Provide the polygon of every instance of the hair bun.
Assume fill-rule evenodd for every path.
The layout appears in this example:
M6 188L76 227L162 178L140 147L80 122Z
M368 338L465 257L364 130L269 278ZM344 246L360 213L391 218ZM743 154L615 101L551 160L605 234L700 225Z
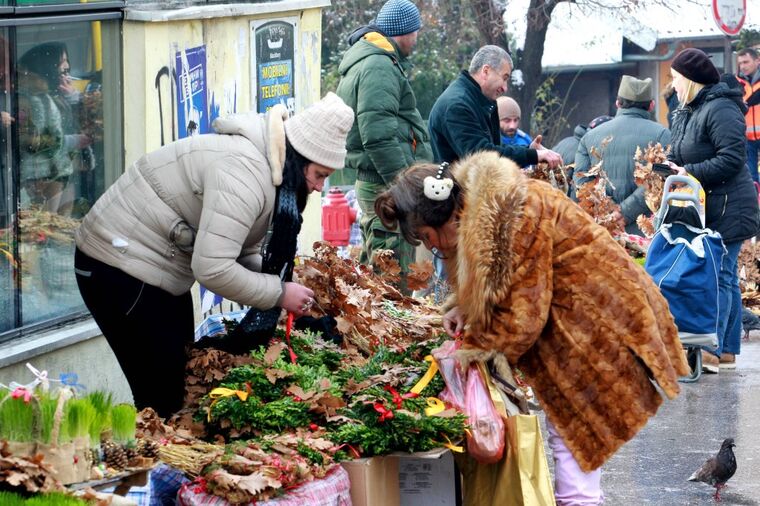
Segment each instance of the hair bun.
M398 225L398 210L394 199L389 191L385 191L376 198L374 206L375 212L385 227L391 230L395 230Z

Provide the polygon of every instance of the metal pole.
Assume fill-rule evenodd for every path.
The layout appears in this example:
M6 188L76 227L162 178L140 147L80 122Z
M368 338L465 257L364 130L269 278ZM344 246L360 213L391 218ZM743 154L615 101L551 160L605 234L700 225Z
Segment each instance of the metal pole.
M731 38L727 35L724 39L724 73L733 73L733 53L731 43Z

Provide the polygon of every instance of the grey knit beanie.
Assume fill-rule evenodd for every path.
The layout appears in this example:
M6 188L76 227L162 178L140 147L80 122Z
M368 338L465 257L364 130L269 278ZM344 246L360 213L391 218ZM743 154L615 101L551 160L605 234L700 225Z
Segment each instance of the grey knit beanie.
M303 111L286 120L284 125L287 139L297 152L309 160L333 169L343 169L346 155L346 138L353 124L354 118L353 110L342 101L336 94L329 92L326 96Z
M388 0L383 6L377 16L376 25L386 36L399 36L414 32L419 30L421 26L421 17L418 9L410 0Z

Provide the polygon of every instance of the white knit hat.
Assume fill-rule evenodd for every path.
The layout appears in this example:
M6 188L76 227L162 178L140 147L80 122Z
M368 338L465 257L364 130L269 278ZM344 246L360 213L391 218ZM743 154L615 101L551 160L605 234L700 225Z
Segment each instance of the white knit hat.
M297 152L309 160L333 169L343 169L346 155L346 139L354 120L354 111L335 94L330 91L326 96L303 111L286 120L284 125L287 139Z

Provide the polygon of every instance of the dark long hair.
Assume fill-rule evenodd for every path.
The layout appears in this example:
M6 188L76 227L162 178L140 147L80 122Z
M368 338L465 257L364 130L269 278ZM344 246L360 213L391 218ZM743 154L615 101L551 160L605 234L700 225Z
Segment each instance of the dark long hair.
M442 176L451 179L454 183L449 197L442 201L432 200L424 195L424 179L429 176L436 177L439 169L439 165L429 164L416 164L398 175L388 190L379 195L374 204L376 214L388 229L394 230L398 227L407 242L415 246L421 243L417 230L420 226L428 226L434 228L439 228L449 221L453 215L462 209L464 200L462 189L448 166L443 172Z
M50 93L55 93L60 83L60 77L59 66L64 55L69 56L67 46L61 42L48 42L36 46L26 52L19 60L20 65L43 78L47 82Z
M283 181L278 189L283 188L290 190L296 193L296 200L299 213L303 213L306 205L309 194L305 172L311 161L306 158L294 149L288 140L286 140L286 153L283 171Z

